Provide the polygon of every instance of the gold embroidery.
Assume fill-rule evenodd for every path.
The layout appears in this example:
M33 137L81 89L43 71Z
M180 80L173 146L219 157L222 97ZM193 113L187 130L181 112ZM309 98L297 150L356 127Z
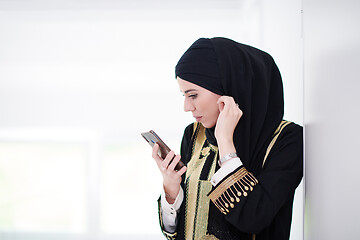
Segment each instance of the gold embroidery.
M186 197L185 214L185 239L200 239L206 234L207 230L209 207L210 200L206 195L211 191L212 185L210 180L213 175L214 174L217 162L217 147L209 144L209 146L204 148L206 141L205 128L199 123L197 128L194 132L195 136L191 159L187 165L187 170L185 176ZM209 172L207 180L199 180L202 169L207 159L210 155L212 150L215 156Z
M210 149L212 148L208 147L206 147L202 149L201 152L200 158L207 158L210 154Z
M291 123L291 122L284 120L282 120L282 121L276 130L274 134L273 138L268 147L266 151L266 152L263 162L262 167L264 167L264 165L268 156L269 153L276 141L281 132L287 125Z
M213 235L208 235L208 234L204 236L199 240L220 240L218 238Z
M246 197L249 191L253 191L253 187L258 183L257 179L243 167L236 172L230 176L217 186L209 196L211 200L220 211L225 215L231 211L228 211L236 206L234 204L236 200L237 204L242 200L238 197L242 196ZM233 188L235 191L234 193Z
M235 207L234 203L239 203L241 200L241 196L246 197L249 191L253 191L253 188L258 184L258 180L244 168L239 169L236 173L230 176L226 179L218 186L214 190L207 199L206 195L210 192L213 185L209 182L215 171L218 148L210 144L206 148L204 145L206 140L205 129L201 124L195 123L193 133L195 137L192 148L192 157L188 164L185 179L185 183L187 195L185 210L185 239L217 240L215 236L206 234L208 221L209 201L211 200L220 211L225 215L229 213L231 208ZM214 160L208 175L207 181L199 180L201 172L206 160L212 151L215 153ZM286 121L282 121L274 134L273 138L268 147L263 162L263 166L270 151L281 132L290 122ZM167 239L175 240L178 233L168 233L162 230ZM162 218L159 204L160 223L163 230ZM254 233L251 240L255 240L256 236Z
M195 131L195 136L192 153L192 157L187 165L187 170L185 176L185 185L192 174L193 172L197 170L199 171L199 166L205 162L205 159L201 160L200 157L201 151L206 139L205 134L205 129L200 123Z
M218 209L225 215L231 211L228 210L235 207L234 202L238 203L242 200L238 197L247 197L248 193L249 192L253 191L254 187L258 184L258 180L249 172L243 167L220 183L208 196ZM291 122L283 120L278 127L274 133L273 138L268 147L263 161L263 167L271 150L282 130Z

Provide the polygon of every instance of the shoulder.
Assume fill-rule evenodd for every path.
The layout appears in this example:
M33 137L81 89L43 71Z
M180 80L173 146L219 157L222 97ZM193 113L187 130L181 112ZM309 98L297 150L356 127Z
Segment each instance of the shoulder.
M291 122L290 120L290 125L289 123L288 128L297 130L301 130L302 132L303 127L298 124L294 122Z
M295 138L302 138L303 136L303 127L293 122L289 122L289 124L285 127L280 135L280 137L286 136L290 137L291 136Z
M270 153L270 155L278 152L285 153L291 155L293 154L298 155L302 152L303 146L303 128L299 125L295 123L288 121L282 121L278 128L274 133L270 142L266 150L267 154Z
M289 122L277 135L276 131L271 141L266 150L266 154L263 163L264 169L296 169L300 173L302 172L303 152L303 127L293 122Z
M193 122L186 127L184 131L182 140L181 145L181 152L183 153L188 151L193 143L194 139L194 135L195 137L199 132L200 129L204 128L202 124L197 122Z
M186 164L189 161L190 155L189 156L190 153L192 138L193 133L196 128L196 123L191 123L185 128L182 139L180 153L182 157L182 161Z
M293 151L295 153L300 154L298 153L302 152L303 146L303 127L293 122L289 122L282 130L279 135L278 137L273 137L278 139L276 140L275 138L275 143L274 148L278 150L293 149L289 152Z
M188 145L190 141L195 128L196 128L195 124L197 123L192 123L187 126L186 127L183 134L182 141L182 145Z
M184 133L192 133L195 125L195 122L192 123L186 126L185 131L184 129Z
M184 138L191 138L197 129L201 128L202 127L203 127L201 123L195 122L194 122L190 124L185 128L184 133Z
M302 144L303 134L303 127L293 122L282 120L278 127L277 128L274 132L271 138L271 140L269 144L271 147L274 145L274 147L280 145L280 143L286 143L284 144L295 142L301 145Z

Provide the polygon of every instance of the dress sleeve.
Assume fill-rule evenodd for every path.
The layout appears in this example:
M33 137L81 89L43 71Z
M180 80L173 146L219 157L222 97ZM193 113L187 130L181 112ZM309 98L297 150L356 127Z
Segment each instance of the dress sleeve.
M224 216L224 218L241 232L258 233L269 226L281 208L293 195L296 188L300 183L303 173L303 142L302 127L295 124L290 124L282 131L268 156L265 164L260 174L256 177L243 166L239 167L227 176L218 184L212 190L208 196L214 204Z
M161 203L161 196L158 200L158 213L160 226L163 234L166 238L166 239L171 240L176 240L177 235L177 231L173 232L169 232L165 230L164 224L164 220L163 215Z
M179 210L183 200L183 190L181 187L180 190L173 204L169 204L166 199L164 188L162 191L161 198L160 196L161 205L161 209L162 221L164 228L165 231L172 233L176 231L177 219L177 213Z
M158 207L159 221L162 231L164 235L167 239L172 239L172 240L176 239L177 234L176 230L177 226L177 215L181 205L183 201L183 190L181 187L179 193L177 196L174 203L173 204L169 204L166 200L165 198L165 194L164 189L158 201Z
M169 206L171 211L166 211L166 207L165 205L167 204L162 204L162 198L161 196L158 200L158 213L160 226L163 234L166 238L166 239L173 240L177 239L177 225L178 211L183 201L183 185L181 185L181 189L176 199L177 204L175 204L174 209L170 208L174 206ZM194 125L195 124L189 124L191 125L187 126L184 132L181 144L180 155L181 153L181 161L186 165L188 161L189 153L189 148L191 144L191 138L193 133ZM171 216L171 212L173 212L175 216L175 227L173 226L170 228L166 227L166 218L167 218L166 214L170 214ZM173 211L171 210L175 210L175 212ZM170 231L166 231L168 230L172 230ZM180 206L177 205L180 204Z
M236 169L243 165L240 159L241 158L234 158L230 160L229 160L217 171L215 173L212 177L211 180L212 185L215 186L220 182L227 176L231 173Z

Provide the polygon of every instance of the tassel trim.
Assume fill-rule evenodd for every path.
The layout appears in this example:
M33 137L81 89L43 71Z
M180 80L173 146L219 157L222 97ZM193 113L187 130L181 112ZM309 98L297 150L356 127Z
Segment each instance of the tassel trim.
M249 191L253 191L254 187L258 184L258 180L249 172L243 167L236 172L228 177L222 182L208 195L210 199L219 210L225 215L229 213L231 209L235 207L235 204L240 202L242 196L247 197Z

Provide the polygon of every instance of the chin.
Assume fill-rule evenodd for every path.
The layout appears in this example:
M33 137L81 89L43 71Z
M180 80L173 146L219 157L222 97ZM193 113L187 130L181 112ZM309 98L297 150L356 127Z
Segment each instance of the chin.
M204 127L207 128L211 128L215 126L215 124L213 123L201 122Z

